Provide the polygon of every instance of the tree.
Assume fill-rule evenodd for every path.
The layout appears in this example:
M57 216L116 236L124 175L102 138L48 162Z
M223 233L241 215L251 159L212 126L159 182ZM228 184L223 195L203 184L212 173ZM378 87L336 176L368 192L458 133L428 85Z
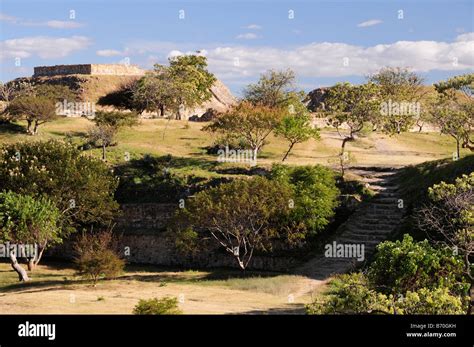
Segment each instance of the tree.
M74 261L78 269L78 273L91 279L95 287L101 275L107 278L114 278L124 270L125 262L119 256L117 250L117 241L114 237L112 230L101 231L101 232L92 234L84 233L78 238L74 245L74 250L76 254Z
M51 140L46 142L17 143L3 146L0 151L0 191L13 191L20 194L26 194L36 196L47 195L62 213L64 227L85 226L92 224L107 225L113 220L118 210L118 205L114 199L114 192L117 185L117 181L109 169L102 161L86 156L72 145L58 141Z
M464 148L474 151L474 142L471 138L474 131L474 102L473 98L474 82L474 74L468 74L454 77L445 81L440 82L434 85L436 90L439 94L438 102L434 108L433 115L435 122L440 128L442 133L449 135L456 140L456 148L457 158L460 158L460 144Z
M280 122L276 127L275 134L284 138L289 142L289 147L281 162L284 162L293 148L296 144L305 142L311 138L318 139L319 137L319 130L311 125L311 118L306 106L302 103L298 97L295 97L288 102L288 114L284 116Z
M419 227L423 230L435 241L452 248L455 252L460 254L464 262L464 273L471 281L470 293L473 289L472 284L474 277L472 273L473 267L471 263L471 259L474 251L474 173L457 178L454 184L448 184L444 182L435 185L428 189L429 203L423 207L418 212ZM469 308L472 310L472 302Z
M28 266L29 270L33 270L40 260L44 250L49 243L49 245L62 242L63 231L60 225L61 214L53 202L45 197L41 197L35 198L29 195L22 195L10 191L6 193L0 193L0 240L3 242L11 242L17 245L30 246L36 245L34 254L28 254ZM16 250L10 253L12 268L18 273L20 281L28 281L29 279L25 270L19 265L16 257L21 256Z
M396 68L387 67L382 69L376 74L369 78L369 82L374 83L379 89L379 96L382 102L380 112L373 120L375 125L380 125L381 129L390 134L399 134L403 131L407 131L414 125L421 113L421 99L425 96L426 92L423 86L423 79L414 72L412 72L405 68L396 67Z
M331 126L335 127L342 140L340 156L343 161L345 157L345 147L347 142L356 140L356 138L362 131L365 125L373 120L375 115L379 110L379 105L377 97L378 89L375 84L370 82L362 85L352 85L348 83L337 84L329 89L327 93L326 103L326 107L328 115L328 122ZM344 134L341 129L346 126L347 130ZM345 174L342 171L342 176Z
M15 118L18 119L25 118L27 122L27 133L31 135L36 135L39 125L49 122L58 118L54 101L44 96L22 96L14 99L7 107L7 112Z
M269 107L279 107L283 104L287 103L287 98L290 93L294 91L293 87L295 82L295 73L289 69L285 71L280 71L270 70L260 76L260 78L258 82L254 84L250 84L243 92L245 100L255 105L263 105Z
M160 111L160 115L164 115L166 109L170 109L175 115L176 119L182 119L181 109L186 108L192 108L208 100L213 96L210 90L216 79L214 75L207 70L207 62L206 57L199 55L181 55L169 59L169 66L155 64L153 72L143 77L140 81L134 95L134 101L146 109L152 111Z
M270 251L274 240L286 236L279 234L278 221L289 209L290 190L274 181L270 181L261 177L256 177L246 180L240 179L197 193L192 200L186 201L186 207L177 213L173 229L176 234L176 243L186 247L186 251L207 248L216 245L221 247L236 260L241 269L245 270L250 262L255 251Z
M119 130L124 127L131 127L138 124L138 115L134 112L120 112L114 111L110 112L100 111L95 114L93 121L96 125L95 127L89 130L88 135L89 141L97 145L102 147L102 160L106 161L106 148L114 144L115 142L115 137Z
M216 117L210 124L202 129L206 131L221 133L229 140L237 140L243 138L253 151L253 160L257 161L257 155L264 145L266 139L280 121L283 115L283 110L259 105L255 106L247 102L242 102L227 112Z

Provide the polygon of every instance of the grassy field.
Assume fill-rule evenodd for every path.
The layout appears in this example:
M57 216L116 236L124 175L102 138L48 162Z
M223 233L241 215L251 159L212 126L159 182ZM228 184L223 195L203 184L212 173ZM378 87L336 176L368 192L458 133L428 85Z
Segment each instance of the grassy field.
M32 282L20 284L16 275L8 263L0 263L0 312L6 314L32 314L36 313L49 314L130 314L139 299L170 296L178 297L180 309L186 314L234 314L239 313L258 314L285 313L300 314L304 313L304 304L309 303L314 296L318 294L322 287L318 281L313 281L300 276L286 275L248 273L244 279L238 271L221 270L207 271L176 271L152 267L129 267L123 275L116 279L100 281L96 286L75 275L75 270L62 264L41 265L31 274Z
M189 167L181 167L182 172L187 170L205 175L209 173L209 168L225 168L229 164L216 162L216 156L207 155L205 147L213 144L215 136L201 130L205 124L185 121L169 121L161 119L143 119L138 126L121 130L117 138L118 145L108 149L108 160L112 163L123 162L127 152L133 160L146 154L163 155L191 158ZM406 133L394 136L376 133L370 133L354 142L348 143L347 148L355 158L354 166L401 166L420 163L425 161L451 157L456 145L450 137L434 133ZM84 136L93 123L83 118L64 118L44 125L40 129L40 134L34 137L28 136L22 132L21 127L7 128L0 128L0 143L13 143L19 141L32 141L68 137L78 144L85 142ZM316 164L331 165L340 150L341 140L337 132L332 129L324 128L321 133L321 141L312 140L295 146L287 161L290 164ZM258 165L267 166L274 162L280 162L287 148L287 143L281 139L271 136L259 157ZM92 152L99 157L100 149L93 149Z

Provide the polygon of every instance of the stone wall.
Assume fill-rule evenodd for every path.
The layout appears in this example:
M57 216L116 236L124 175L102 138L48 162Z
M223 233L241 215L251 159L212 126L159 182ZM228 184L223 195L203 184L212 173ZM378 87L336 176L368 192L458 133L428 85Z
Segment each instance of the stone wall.
M114 75L119 76L138 75L142 75L146 72L135 65L117 64L79 64L75 65L66 65L44 66L34 67L34 73L33 77L67 75L75 74L96 75Z
M185 256L177 251L172 240L165 234L167 222L174 212L176 205L170 204L124 204L122 208L122 216L118 219L115 230L120 236L119 246L121 250L129 250L129 254L125 256L126 261L130 263L192 268L222 267L239 268L235 260L220 248L194 256ZM249 269L260 270L287 271L295 264L295 259L286 257L264 256L255 255ZM52 257L72 259L73 255L73 238L62 245L49 250L46 255Z

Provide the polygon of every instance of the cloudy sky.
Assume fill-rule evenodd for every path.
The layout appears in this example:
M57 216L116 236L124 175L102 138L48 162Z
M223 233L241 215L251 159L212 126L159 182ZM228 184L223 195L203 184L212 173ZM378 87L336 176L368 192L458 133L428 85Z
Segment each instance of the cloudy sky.
M270 68L280 69L291 68L297 73L300 88L307 90L341 81L362 82L367 75L385 66L404 66L420 72L428 83L474 70L474 54L473 1L452 0L410 1L373 0L359 1L275 1L207 0L203 1L101 0L0 0L0 80L7 81L20 76L31 76L34 66L59 64L128 62L150 69L154 63L165 64L169 56L199 51L208 57L209 69L238 95L245 85L258 79L259 74Z

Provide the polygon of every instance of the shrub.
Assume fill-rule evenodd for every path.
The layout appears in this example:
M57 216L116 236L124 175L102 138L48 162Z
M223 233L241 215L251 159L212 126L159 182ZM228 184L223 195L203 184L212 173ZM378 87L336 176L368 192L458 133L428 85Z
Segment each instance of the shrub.
M306 235L315 235L321 231L330 223L331 219L334 215L334 210L337 206L339 193L333 172L329 169L319 165L313 166L304 166L292 167L280 165L273 165L270 175L271 179L275 180L289 187L293 193L293 203L290 212L286 221L282 222L288 229L299 230Z
M432 247L427 240L420 242L414 242L412 237L405 234L403 240L394 242L388 241L381 243L377 248L377 252L374 260L370 267L368 274L371 283L383 292L397 294L404 293L408 291L416 291L424 287L431 289L435 289L441 287L447 287L452 293L461 294L466 292L468 288L468 283L464 281L463 267L464 265L461 257L453 255L452 249L440 249Z
M75 226L79 225L96 224L107 225L112 221L118 210L118 205L114 200L113 194L117 185L117 181L107 166L100 160L85 156L70 144L59 141L50 140L46 142L20 143L5 145L0 151L0 190L10 190L17 193L35 196L46 195L56 204L67 224Z
M125 263L118 255L115 249L116 247L115 242L116 242L111 231L105 231L95 234L90 234L84 233L79 237L74 246L74 248L76 255L74 261L78 269L78 273L83 276L92 280L95 286L101 276L108 278L115 278L123 271Z
M183 313L178 306L178 302L177 298L165 297L166 298L159 299L155 298L146 300L142 298L135 307L132 314L141 315L175 315Z
M429 315L464 314L466 313L467 300L463 300L461 297L452 295L447 288L439 288L432 290L426 288L422 288L415 292L408 291L404 297L397 301L397 307L400 314L425 314Z

